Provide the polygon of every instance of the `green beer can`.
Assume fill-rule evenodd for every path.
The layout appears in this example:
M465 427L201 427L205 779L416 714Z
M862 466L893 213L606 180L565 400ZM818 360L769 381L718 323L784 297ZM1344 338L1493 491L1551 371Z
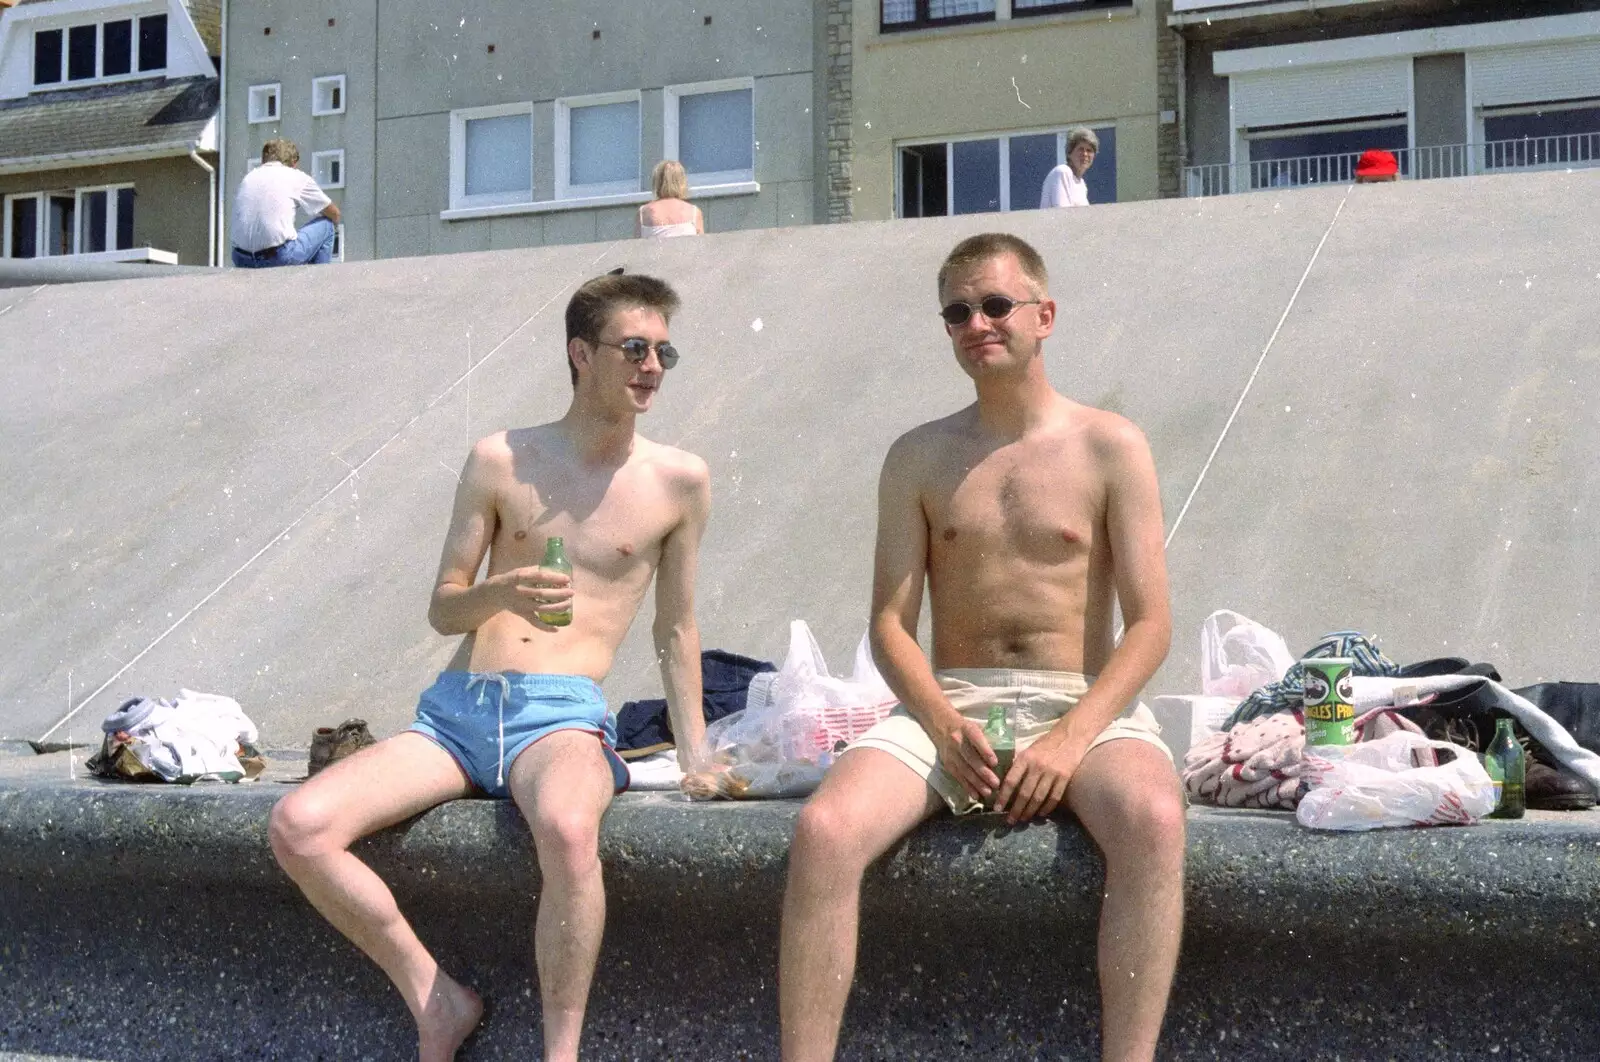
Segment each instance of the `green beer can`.
M1307 745L1349 745L1355 742L1352 672L1352 660L1343 658L1317 658L1301 660L1304 673L1303 710Z

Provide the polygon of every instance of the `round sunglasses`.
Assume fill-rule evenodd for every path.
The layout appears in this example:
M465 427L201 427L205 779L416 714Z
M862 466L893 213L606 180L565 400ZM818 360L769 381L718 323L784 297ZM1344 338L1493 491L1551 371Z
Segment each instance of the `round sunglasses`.
M599 340L592 341L595 345L614 348L622 351L627 361L634 364L642 364L647 358L652 346L646 339L631 336L620 343L611 343ZM663 370L674 368L679 359L679 353L671 343L664 341L654 346Z
M1023 300L1016 300L1003 295L987 295L975 306L965 302L953 302L943 307L939 312L940 317L950 326L958 327L968 322L975 311L981 311L985 317L991 321L998 321L1009 317L1019 306L1040 304L1041 299Z

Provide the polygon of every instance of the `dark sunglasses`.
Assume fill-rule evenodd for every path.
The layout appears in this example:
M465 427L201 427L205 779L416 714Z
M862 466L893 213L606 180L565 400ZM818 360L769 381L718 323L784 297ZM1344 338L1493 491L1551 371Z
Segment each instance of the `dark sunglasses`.
M1008 317L1021 305L1038 305L1041 299L1017 300L1001 295L990 295L983 298L976 306L963 302L953 302L943 307L939 312L942 319L951 327L958 327L968 322L976 309L991 321L999 321Z
M609 347L621 350L628 361L634 364L642 364L647 358L652 346L647 340L633 336L619 343L611 343L594 339L595 345ZM668 342L663 341L654 347L663 369L672 369L679 361L679 352Z

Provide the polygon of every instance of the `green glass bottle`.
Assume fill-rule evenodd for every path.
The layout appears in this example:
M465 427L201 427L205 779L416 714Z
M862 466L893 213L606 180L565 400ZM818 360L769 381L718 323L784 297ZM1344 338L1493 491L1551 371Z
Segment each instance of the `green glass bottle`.
M1495 736L1485 754L1485 766L1494 784L1496 795L1496 806L1490 814L1491 818L1518 819L1524 816L1526 808L1525 785L1525 752L1516 739L1512 729L1512 720L1500 717L1497 721Z
M562 537L549 537L547 541L544 557L541 562L541 567L571 576L574 570L564 551L564 541ZM549 612L541 611L536 614L543 623L559 627L568 625L572 622L573 612L570 601L562 610Z
M993 771L1002 783L1013 764L1015 752L1015 737L1013 727L1004 705L994 705L989 708L988 718L983 730L985 738L999 761Z

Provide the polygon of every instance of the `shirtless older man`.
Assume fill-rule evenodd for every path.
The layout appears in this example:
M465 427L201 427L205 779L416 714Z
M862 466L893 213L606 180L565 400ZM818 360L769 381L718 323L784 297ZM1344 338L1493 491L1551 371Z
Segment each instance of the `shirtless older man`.
M962 815L992 803L1012 824L1070 809L1103 851L1107 870L1099 936L1103 1059L1153 1059L1177 958L1182 918L1184 811L1177 775L1148 710L1131 703L1169 650L1170 620L1158 485L1148 445L1139 430L1120 416L1072 402L1050 387L1040 350L1057 321L1043 262L1033 248L1014 236L990 234L964 240L949 255L937 278L943 317L958 362L976 385L976 404L908 432L893 445L882 468L871 633L875 659L902 705L840 757L798 819L784 904L780 964L781 1055L789 1062L832 1059L854 970L861 880L866 867L917 825L945 808ZM989 704L1015 705L1018 754L1004 779L982 731ZM932 594L933 666L916 642L924 579ZM1113 610L1119 601L1127 626L1120 644L1114 639Z
M356 839L446 801L478 792L514 800L531 826L542 882L534 945L542 1002L545 1059L576 1060L584 1011L603 932L605 901L598 851L599 819L628 776L614 750L615 728L599 687L652 579L656 581L655 641L683 769L700 769L704 734L699 637L692 602L698 548L709 513L709 477L702 459L636 435L635 418L648 411L677 353L668 340L668 321L679 301L668 285L651 277L606 275L583 284L566 307L567 355L575 391L569 409L558 422L495 434L476 443L462 473L428 616L441 635L466 634L448 669L423 693L413 727L322 772L275 807L270 836L278 860L319 912L378 964L399 989L417 1024L422 1062L451 1059L483 1015L479 997L446 974L415 935L383 882L347 849ZM563 537L573 576L540 568L547 537ZM571 623L557 627L542 621L571 605ZM490 562L483 582L474 581L486 551Z

